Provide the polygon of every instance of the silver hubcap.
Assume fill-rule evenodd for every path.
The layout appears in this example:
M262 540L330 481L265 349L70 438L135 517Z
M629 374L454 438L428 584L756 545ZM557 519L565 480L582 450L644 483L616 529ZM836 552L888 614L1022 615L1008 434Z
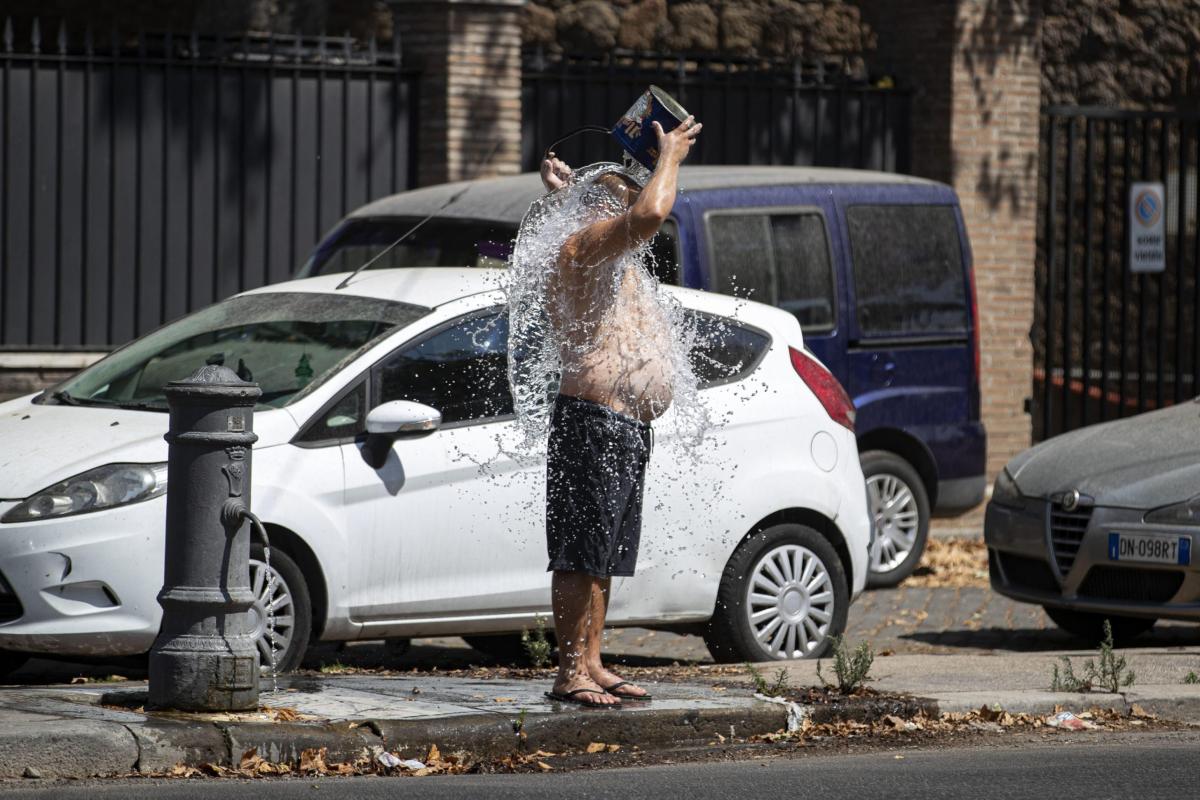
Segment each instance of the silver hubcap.
M834 610L833 585L825 565L813 552L799 545L783 545L767 552L753 568L746 601L749 622L761 649L772 658L803 658L815 651L827 637Z
M916 540L919 524L919 512L912 490L901 478L884 473L867 478L868 498L872 517L879 543L872 557L871 571L877 573L887 573L898 567L912 552Z
M260 656L260 668L268 674L272 668L270 636L273 634L276 663L282 661L293 640L295 620L293 598L289 587L277 571L271 570L269 575L264 561L251 558L249 563L251 588L255 598L251 611L254 635ZM274 613L273 630L268 623L268 608Z

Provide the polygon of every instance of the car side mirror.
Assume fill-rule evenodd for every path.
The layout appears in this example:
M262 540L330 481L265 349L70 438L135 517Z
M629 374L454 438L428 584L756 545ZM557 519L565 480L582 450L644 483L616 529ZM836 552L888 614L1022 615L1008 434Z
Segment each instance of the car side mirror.
M438 410L420 403L402 400L384 402L367 413L366 428L368 434L384 436L393 438L425 435L435 431L441 426L442 416Z

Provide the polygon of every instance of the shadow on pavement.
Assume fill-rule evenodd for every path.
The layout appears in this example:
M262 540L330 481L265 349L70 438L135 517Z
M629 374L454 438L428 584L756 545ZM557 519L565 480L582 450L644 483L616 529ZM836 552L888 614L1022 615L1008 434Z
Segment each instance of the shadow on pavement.
M525 658L499 658L488 655L462 644L455 644L453 640L417 640L406 651L378 642L362 642L343 645L320 645L309 650L301 667L307 669L335 669L339 666L360 669L410 671L452 670L491 666L530 666ZM668 667L674 665L694 665L702 661L646 655L605 652L604 659L613 664L641 667Z
M1040 652L1092 648L1092 644L1056 628L1034 629L1018 629L991 627L975 629L964 628L914 632L898 635L897 639L940 648L1021 652ZM1164 621L1149 632L1125 644L1124 648L1200 647L1200 625Z
M367 641L338 644L322 643L309 647L301 669L334 673L344 670L419 672L449 671L483 667L528 667L525 658L497 658L473 649L455 636L435 639L418 639L407 648L383 641ZM147 679L147 658L142 657L88 661L43 658L33 659L11 675L0 679L0 685L33 686L76 683L97 684ZM622 650L640 648L624 645L619 639L613 648L606 649L605 660L615 665L654 668L712 663L709 659L661 656L639 652L629 653Z

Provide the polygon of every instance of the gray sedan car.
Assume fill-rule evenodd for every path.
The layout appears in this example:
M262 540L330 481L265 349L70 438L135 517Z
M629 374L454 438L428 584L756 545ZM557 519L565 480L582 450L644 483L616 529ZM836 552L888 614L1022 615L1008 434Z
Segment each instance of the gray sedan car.
M1075 431L1039 444L1011 460L998 478L986 512L985 531L992 588L1016 600L1042 605L1052 620L1065 630L1089 640L1099 640L1105 618L1111 621L1115 640L1128 640L1150 629L1159 618L1200 621L1200 568L1193 556L1194 539L1200 538L1200 404L1188 403Z

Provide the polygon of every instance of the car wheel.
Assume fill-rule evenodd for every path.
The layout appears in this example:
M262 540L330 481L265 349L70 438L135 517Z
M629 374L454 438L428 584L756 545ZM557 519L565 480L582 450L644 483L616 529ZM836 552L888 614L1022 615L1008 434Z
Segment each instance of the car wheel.
M860 458L867 486L868 508L879 541L873 551L867 581L867 587L876 588L895 586L909 576L918 564L925 548L930 520L930 508L927 490L920 476L908 462L891 452L877 450L864 452Z
M1095 646L1104 639L1103 628L1104 619L1108 619L1111 625L1114 642L1121 645L1152 629L1158 621L1154 618L1127 617L1084 612L1067 609L1044 606L1045 612L1056 625L1065 631L1078 637Z
M474 649L487 655L499 662L511 664L523 664L529 661L529 657L521 640L520 634L500 634L498 635L475 635L462 637L467 644ZM553 631L546 630L545 635L552 648L557 644Z
M831 646L831 637L844 633L849 602L848 581L842 564L829 540L811 528L797 524L780 524L750 535L735 551L722 576L715 612L703 637L716 662L761 661L823 657Z
M5 677L19 669L29 660L31 656L27 654L9 651L0 650L0 677Z
M279 674L297 669L307 648L312 628L312 608L307 583L302 572L293 560L278 547L271 548L269 573L265 561L263 548L259 545L253 545L250 559L250 578L255 600L251 610L254 620L255 637L260 656L260 666L263 674L271 674L273 654L275 671ZM268 608L273 611L273 638L267 612Z

